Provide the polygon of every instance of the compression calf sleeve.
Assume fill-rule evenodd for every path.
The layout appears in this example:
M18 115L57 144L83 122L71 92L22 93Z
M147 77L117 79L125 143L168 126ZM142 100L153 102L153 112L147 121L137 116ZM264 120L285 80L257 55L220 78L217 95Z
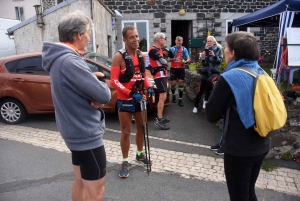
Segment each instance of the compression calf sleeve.
M175 89L177 88L173 87L175 88L171 88L171 90L173 97L175 94Z
M179 87L178 89L179 93L179 98L181 99L183 95L183 92L184 88L183 87Z

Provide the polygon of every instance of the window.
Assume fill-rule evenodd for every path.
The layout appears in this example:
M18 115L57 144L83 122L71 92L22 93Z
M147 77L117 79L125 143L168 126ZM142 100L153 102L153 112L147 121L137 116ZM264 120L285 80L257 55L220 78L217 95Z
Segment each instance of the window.
M49 72L45 71L42 67L42 58L40 57L30 57L32 58L28 58L19 60L19 61L14 71L15 73L22 74L40 75L49 75Z
M226 35L227 35L232 32L232 21L234 20L226 20ZM250 27L239 27L239 31L243 31L250 32Z
M15 71L15 69L18 63L18 60L14 60L16 61L12 61L5 64L5 66L8 72L9 71L10 73L14 73Z
M57 0L57 4L59 4L63 2L65 0Z
M136 27L138 31L140 41L139 45L139 49L143 52L147 52L150 47L149 40L149 28L148 21L146 20L137 20L135 21L122 21L122 29L126 26L131 25ZM125 45L123 42L123 47L124 49Z
M24 8L22 7L15 7L16 19L22 21L26 20L25 19L24 12Z

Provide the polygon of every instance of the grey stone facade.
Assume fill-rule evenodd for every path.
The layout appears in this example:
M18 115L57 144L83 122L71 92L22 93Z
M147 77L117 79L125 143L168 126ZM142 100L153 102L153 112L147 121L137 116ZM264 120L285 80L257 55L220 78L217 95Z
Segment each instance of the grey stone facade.
M58 0L43 0L42 4L43 3L42 7L43 5L43 10L45 10L51 8L51 7L56 5L56 1Z
M57 28L59 20L66 14L72 12L76 10L80 10L92 19L94 24L93 27L94 32L92 34L90 44L89 42L85 50L91 52L97 51L95 52L111 57L112 53L116 52L115 46L112 39L116 38L116 33L112 26L112 18L111 11L99 0L77 0L64 6L57 8L53 11L53 6L55 6L57 2L56 0L43 0L44 15L43 16L44 25L41 27L37 26L36 21L31 21L14 31L15 45L17 54L41 51L42 47L44 41L58 42L59 41ZM46 5L47 6L52 9L46 9Z
M220 43L224 45L224 39L226 35L226 20L232 20L270 5L278 1L279 0L217 0L213 1L209 0L129 0L103 0L106 5L112 10L116 9L122 13L123 17L118 19L117 28L118 26L118 38L121 38L121 20L149 20L149 32L150 42L155 32L164 32L168 38L171 37L171 20L192 20L192 25L191 30L188 34L189 38L200 37L206 38L207 34L207 29L211 29L211 35L215 36ZM250 30L260 42L263 56L265 49L272 53L276 52L278 39L277 34L277 28L271 28L265 29L261 28L251 28ZM185 15L179 15L180 9L184 9L186 13ZM117 44L118 48L121 48L122 42L119 40ZM159 23L166 23L166 27L161 27ZM167 41L167 46L170 45L170 41Z

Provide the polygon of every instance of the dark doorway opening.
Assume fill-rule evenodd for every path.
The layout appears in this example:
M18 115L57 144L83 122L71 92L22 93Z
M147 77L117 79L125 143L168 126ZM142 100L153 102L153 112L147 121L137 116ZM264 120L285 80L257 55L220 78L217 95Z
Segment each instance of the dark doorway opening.
M191 30L190 30L192 26L191 25L192 21L190 20L172 20L171 23L171 46L175 46L175 38L178 36L182 36L183 38L183 46L187 48L188 48L188 45L189 39L191 36Z

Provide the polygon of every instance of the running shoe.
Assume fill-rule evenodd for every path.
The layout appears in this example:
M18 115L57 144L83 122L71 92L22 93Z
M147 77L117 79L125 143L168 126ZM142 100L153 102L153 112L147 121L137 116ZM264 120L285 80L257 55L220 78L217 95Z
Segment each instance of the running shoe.
M220 147L219 143L210 147L210 150L215 151L217 151Z
M153 124L163 130L169 130L170 128L170 126L166 125L165 121L163 120L165 119L160 120L156 119L155 123Z
M206 103L208 102L204 100L203 103L203 109L207 108L206 107Z
M221 147L214 153L221 156L225 154L224 153L222 149L221 148Z
M169 123L170 121L170 119L164 118L161 119L165 122L163 123Z
M176 97L177 96L173 95L172 100L173 103L176 103Z
M165 118L161 118L161 119L165 124L170 122L170 119ZM160 118L156 117L156 121L157 120Z
M123 161L121 165L121 169L119 175L120 178L127 178L129 175L129 171L130 163L129 165L128 161Z
M178 105L181 107L185 106L184 105L181 99L179 99Z
M194 107L192 112L195 114L198 113L198 109L195 107Z
M144 162L142 163L147 164L148 163L148 164L152 165L152 161L150 159L150 162L148 158L148 162L147 161L144 153L141 153L138 157L138 154L136 154L136 160L139 162Z

